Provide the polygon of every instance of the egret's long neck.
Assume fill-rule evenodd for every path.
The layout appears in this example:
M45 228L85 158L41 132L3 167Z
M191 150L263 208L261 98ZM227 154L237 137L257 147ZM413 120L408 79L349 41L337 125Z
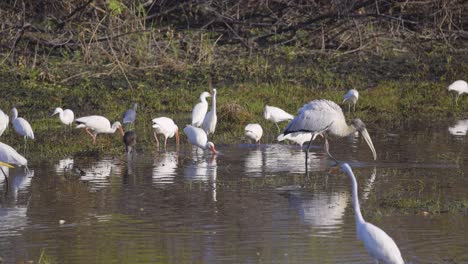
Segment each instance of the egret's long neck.
M352 171L351 171L349 175L351 179L352 183L352 194L353 204L355 212L355 217L356 225L358 228L360 223L361 224L365 222L363 218L361 213L360 206L358 198L358 188L356 179Z
M200 95L200 100L202 103L206 103L207 104L206 96L202 95L201 97Z
M216 92L213 93L212 102L212 112L215 113L216 113Z
M18 112L15 110L14 109L11 113L12 116L11 117L12 120L16 119L18 116Z

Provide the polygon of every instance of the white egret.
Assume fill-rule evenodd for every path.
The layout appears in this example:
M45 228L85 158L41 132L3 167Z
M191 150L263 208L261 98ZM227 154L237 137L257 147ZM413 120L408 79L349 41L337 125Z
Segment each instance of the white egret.
M4 133L7 128L9 123L9 119L8 115L6 115L1 109L0 112L0 136Z
M263 134L263 130L260 124L254 123L256 124L250 124L246 125L245 130L245 136L250 139L257 143L259 142Z
M350 178L352 182L352 197L355 214L356 229L357 233L357 238L363 242L366 249L371 257L374 258L377 263L380 261L387 264L405 264L399 249L394 240L381 229L374 225L365 221L361 213L358 197L357 182L355 177L351 168L346 162L340 165L342 171L346 173Z
M325 150L330 157L334 159L334 157L329 153L328 135L339 137L344 137L357 131L360 132L372 151L374 160L375 160L377 156L371 139L364 123L359 118L351 120L351 125L347 125L342 109L335 103L331 101L322 99L312 101L305 105L298 111L298 115L291 121L283 133L285 136L295 132L301 132L310 133L312 138L309 143L306 152L306 169L307 165L308 153L311 142L315 139L318 134L325 138Z
M206 100L207 97L211 97L210 93L206 92L203 92L200 96L200 103L196 104L192 111L192 123L191 121L192 126L199 127L201 126L203 122L208 109L208 103Z
M355 107L356 103L357 102L359 98L359 94L357 90L353 89L351 89L344 95L343 99L343 103L347 102L348 104L348 114L350 111L350 105L353 104L353 111L355 111Z
M73 122L74 118L74 114L72 110L68 109L63 110L62 108L58 107L56 109L55 107L54 113L50 116L53 116L57 114L59 114L59 118L62 123L70 126Z
M188 125L184 128L184 132L188 138L188 139L191 144L196 146L205 150L208 149L213 153L216 154L217 152L213 143L208 141L207 136L204 130L190 125Z
M216 107L216 97L217 93L216 89L213 89L212 104L212 108L205 116L202 125L203 130L208 134L206 135L213 134L214 134L217 122Z
M455 101L457 106L458 97L464 93L468 93L468 84L466 81L462 80L457 80L450 85L448 86L448 90L451 91L456 91L457 93Z
M129 109L124 112L123 117L123 123L124 125L128 124L132 124L134 123L136 119L137 103L134 103L133 108L134 109Z
M19 117L18 116L18 112L16 108L12 108L11 113L12 122L15 132L19 135L24 137L25 145L25 149L26 147L26 138L30 138L34 140L34 133L31 126L28 121L23 118Z
M294 118L294 116L277 107L271 106L266 105L264 109L264 118L267 120L274 122L278 129L279 132L280 130L280 129L277 123L279 122L286 121L290 120Z
M13 148L10 146L1 142L0 143L0 165L12 168L11 164L27 167L27 160ZM3 170L2 168L3 175L4 173L6 183L8 184L8 181L7 176Z
M133 148L136 144L136 139L137 137L135 132L133 131L126 131L123 136L123 141L125 145L126 152L129 156L133 150Z
M102 133L113 134L118 128L120 131L122 136L124 135L124 131L123 131L121 123L117 121L110 125L110 121L106 118L102 116L93 115L91 116L87 116L78 118L74 121L78 124L75 128L85 128L86 132L91 136L93 140L93 144L95 144L97 135Z
M153 124L152 126L155 130L153 134L156 141L158 150L160 145L157 135L158 134L163 134L164 138L164 150L167 151L167 139L175 136L176 138L176 145L178 148L179 144L179 136L178 127L172 119L167 117L158 117L160 118L156 118L152 119Z
M312 135L311 133L299 132L295 132L286 135L282 134L280 134L277 138L278 141L289 140L297 144L302 148L303 144L312 140Z

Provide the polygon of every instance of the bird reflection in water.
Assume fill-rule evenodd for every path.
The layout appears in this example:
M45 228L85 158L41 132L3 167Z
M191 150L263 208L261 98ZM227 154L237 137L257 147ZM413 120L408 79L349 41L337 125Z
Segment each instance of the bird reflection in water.
M467 134L468 128L468 119L463 119L465 120L458 120L455 125L452 126L448 128L448 130L451 135L458 136L464 136Z
M178 152L166 152L156 156L153 165L152 176L152 180L153 184L170 184L174 183L174 179L177 173L178 161Z
M187 180L192 181L199 181L203 182L210 183L209 189L210 189L213 201L216 202L217 200L216 184L217 172L217 155L212 155L208 156L199 154L193 156L194 160L184 169L184 175Z

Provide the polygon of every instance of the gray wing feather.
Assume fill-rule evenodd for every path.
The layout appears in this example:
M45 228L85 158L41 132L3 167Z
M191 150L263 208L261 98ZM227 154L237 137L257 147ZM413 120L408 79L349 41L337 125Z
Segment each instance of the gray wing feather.
M134 123L136 119L136 113L133 109L129 109L126 111L125 112L123 116L123 122L124 124L129 123Z

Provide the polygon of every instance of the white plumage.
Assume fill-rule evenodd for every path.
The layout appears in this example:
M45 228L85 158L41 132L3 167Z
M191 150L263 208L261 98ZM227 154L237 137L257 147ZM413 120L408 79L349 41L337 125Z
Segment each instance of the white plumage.
M188 138L188 139L191 144L196 146L205 150L209 149L210 150L215 154L218 152L216 151L213 143L208 141L207 136L204 130L190 125L188 125L184 128L184 132Z
M85 128L86 132L93 138L93 143L96 143L96 136L102 133L113 134L118 128L123 136L124 134L121 123L117 121L111 125L109 120L105 117L96 115L91 116L87 116L78 118L74 121L78 124L76 128Z
M154 133L154 137L157 143L158 150L160 145L158 139L157 134L161 134L165 137L164 144L164 148L166 151L167 138L171 138L175 136L176 138L176 144L178 147L179 143L179 138L178 127L171 118L165 117L158 117L160 118L156 118L152 119L153 125L151 126L155 129Z
M274 122L278 129L279 132L280 130L280 129L277 123L279 122L286 121L290 120L294 118L294 116L281 109L277 107L271 106L266 105L264 109L264 118L267 120Z
M217 93L216 89L213 89L212 104L212 109L205 115L202 126L203 130L208 134L206 135L212 134L215 132L216 124L217 124L216 105L216 99Z
M27 167L27 162L26 158L25 158L14 149L10 146L1 142L0 143L0 161L7 163L16 165L20 166L24 166Z
M460 95L461 95L464 93L468 93L468 84L466 81L462 80L457 80L450 85L448 86L448 90L451 91L455 91L459 94L456 95L456 105Z
M312 137L312 135L311 133L299 132L295 132L286 135L282 134L280 134L277 138L278 141L289 140L301 146L302 147L305 142L307 142L311 141Z
M455 136L464 136L467 134L468 128L468 119L463 119L465 120L458 120L455 125L448 128L449 133Z
M357 90L353 89L351 89L344 95L343 99L343 103L347 102L348 104L348 112L350 112L350 105L353 104L353 111L355 111L355 107L356 103L357 102L359 98L359 94Z
M259 142L263 134L263 130L260 124L254 123L256 124L250 124L246 125L245 130L245 136L250 139L254 141L255 143Z
M327 136L328 135L339 137L344 137L357 131L360 132L372 151L374 159L376 159L376 153L371 139L363 122L359 119L353 119L350 126L348 126L341 108L335 103L331 101L322 99L312 101L305 105L298 111L298 115L291 121L283 133L285 136L292 133L298 132L302 132L311 134L311 140L309 143L314 140L317 135L322 135L325 139L325 149L328 155L333 158L329 152ZM306 153L306 163L307 161L307 151Z
M28 121L23 118L19 117L18 116L18 112L16 108L12 108L11 113L12 123L14 127L15 132L20 135L24 137L24 139L29 138L34 139L34 133L31 126Z
M361 214L357 190L357 182L351 168L346 162L341 165L341 170L349 176L352 182L352 196L355 213L355 219L358 239L362 241L370 256L374 258L376 261L380 261L387 264L405 264L398 247L391 237L378 227L365 221Z
M62 108L58 107L57 107L52 115L52 116L58 114L59 114L59 118L62 123L66 125L71 125L73 122L74 118L74 114L72 110L68 109L63 110Z
M7 128L9 123L9 119L8 115L6 115L1 109L0 112L0 136L4 133Z
M203 122L208 109L208 104L206 100L206 98L212 96L207 92L203 92L200 96L200 103L196 104L192 111L192 123L191 121L192 126L199 127L201 126Z

